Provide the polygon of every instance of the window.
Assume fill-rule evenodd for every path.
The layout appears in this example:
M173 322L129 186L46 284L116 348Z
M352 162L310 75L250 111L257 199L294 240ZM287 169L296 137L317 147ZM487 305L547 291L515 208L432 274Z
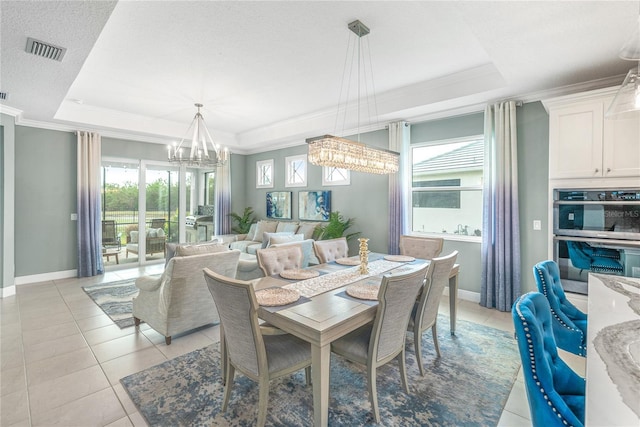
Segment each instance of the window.
M256 164L256 188L273 188L274 185L273 180L273 167L274 163L273 158L269 160L257 161Z
M350 170L341 168L333 167L328 167L323 167L322 184L324 186L350 185Z
M305 187L307 184L307 155L299 155L297 156L285 157L286 175L285 187Z
M484 140L481 135L453 140L440 141L427 144L412 145L411 149L412 169L411 200L411 231L416 232L470 236L481 236L482 221L482 193L484 150Z

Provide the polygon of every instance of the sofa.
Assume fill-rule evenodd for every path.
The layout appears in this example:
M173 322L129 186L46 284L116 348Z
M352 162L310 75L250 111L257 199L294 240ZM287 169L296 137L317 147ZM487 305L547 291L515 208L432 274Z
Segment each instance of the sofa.
M165 248L166 236L163 228L152 228L146 230L146 254L151 255L162 252L166 255ZM133 230L127 235L126 256L128 258L129 253L133 253L138 254L139 250L139 231Z
M265 248L273 244L278 244L287 242L292 240L285 238L288 236L302 235L295 238L299 240L305 240L312 239L315 228L322 223L318 222L302 222L261 220L256 223L252 224L248 233L235 235L235 241L230 243L230 248L239 250L249 254L255 255L258 249ZM274 242L270 240L275 237Z

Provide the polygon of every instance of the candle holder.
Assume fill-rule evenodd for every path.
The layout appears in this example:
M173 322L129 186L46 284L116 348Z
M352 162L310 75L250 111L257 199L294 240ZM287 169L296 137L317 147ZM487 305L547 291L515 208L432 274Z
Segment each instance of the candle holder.
M359 246L360 266L359 273L363 275L369 273L368 266L368 256L369 252L368 247L368 238L359 238L360 245Z

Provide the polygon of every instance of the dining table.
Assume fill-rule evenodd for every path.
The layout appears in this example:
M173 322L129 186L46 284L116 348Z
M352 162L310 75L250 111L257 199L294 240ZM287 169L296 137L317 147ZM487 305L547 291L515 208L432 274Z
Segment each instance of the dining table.
M312 351L312 381L314 426L328 426L329 388L331 342L366 324L373 321L377 310L377 300L368 300L352 297L347 292L347 287L358 285L380 286L384 274L401 274L417 268L430 261L408 257L396 256L374 253L369 253L367 266L369 271L365 274L361 274L358 256L309 267L308 270L317 272L317 277L299 280L295 279L285 279L281 274L263 278L255 283L256 294L276 287L297 290L301 297L295 302L282 306L259 306L258 316L270 324L310 343ZM449 285L451 333L455 333L456 304L459 266L455 265L450 276Z
M587 339L585 425L595 427L640 426L640 278L590 273L588 280L588 316Z

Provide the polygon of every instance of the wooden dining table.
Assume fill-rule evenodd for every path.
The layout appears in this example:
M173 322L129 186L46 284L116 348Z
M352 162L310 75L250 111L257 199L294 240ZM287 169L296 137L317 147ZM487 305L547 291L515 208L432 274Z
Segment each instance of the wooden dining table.
M328 420L330 364L331 342L374 320L377 308L377 301L362 300L349 296L345 291L346 287L360 281L381 282L382 274L392 274L418 267L428 261L418 259L412 262L391 262L384 260L384 254L369 254L369 265L375 274L364 276L353 274L360 267L341 265L335 262L309 267L321 273L318 278L299 281L286 280L279 276L264 277L255 286L256 291L273 287L298 288L302 296L297 302L281 307L260 307L258 313L259 317L269 323L310 343L312 350L312 376L314 419L314 426L328 426ZM456 264L450 278L450 298L451 334L455 332L458 266Z

